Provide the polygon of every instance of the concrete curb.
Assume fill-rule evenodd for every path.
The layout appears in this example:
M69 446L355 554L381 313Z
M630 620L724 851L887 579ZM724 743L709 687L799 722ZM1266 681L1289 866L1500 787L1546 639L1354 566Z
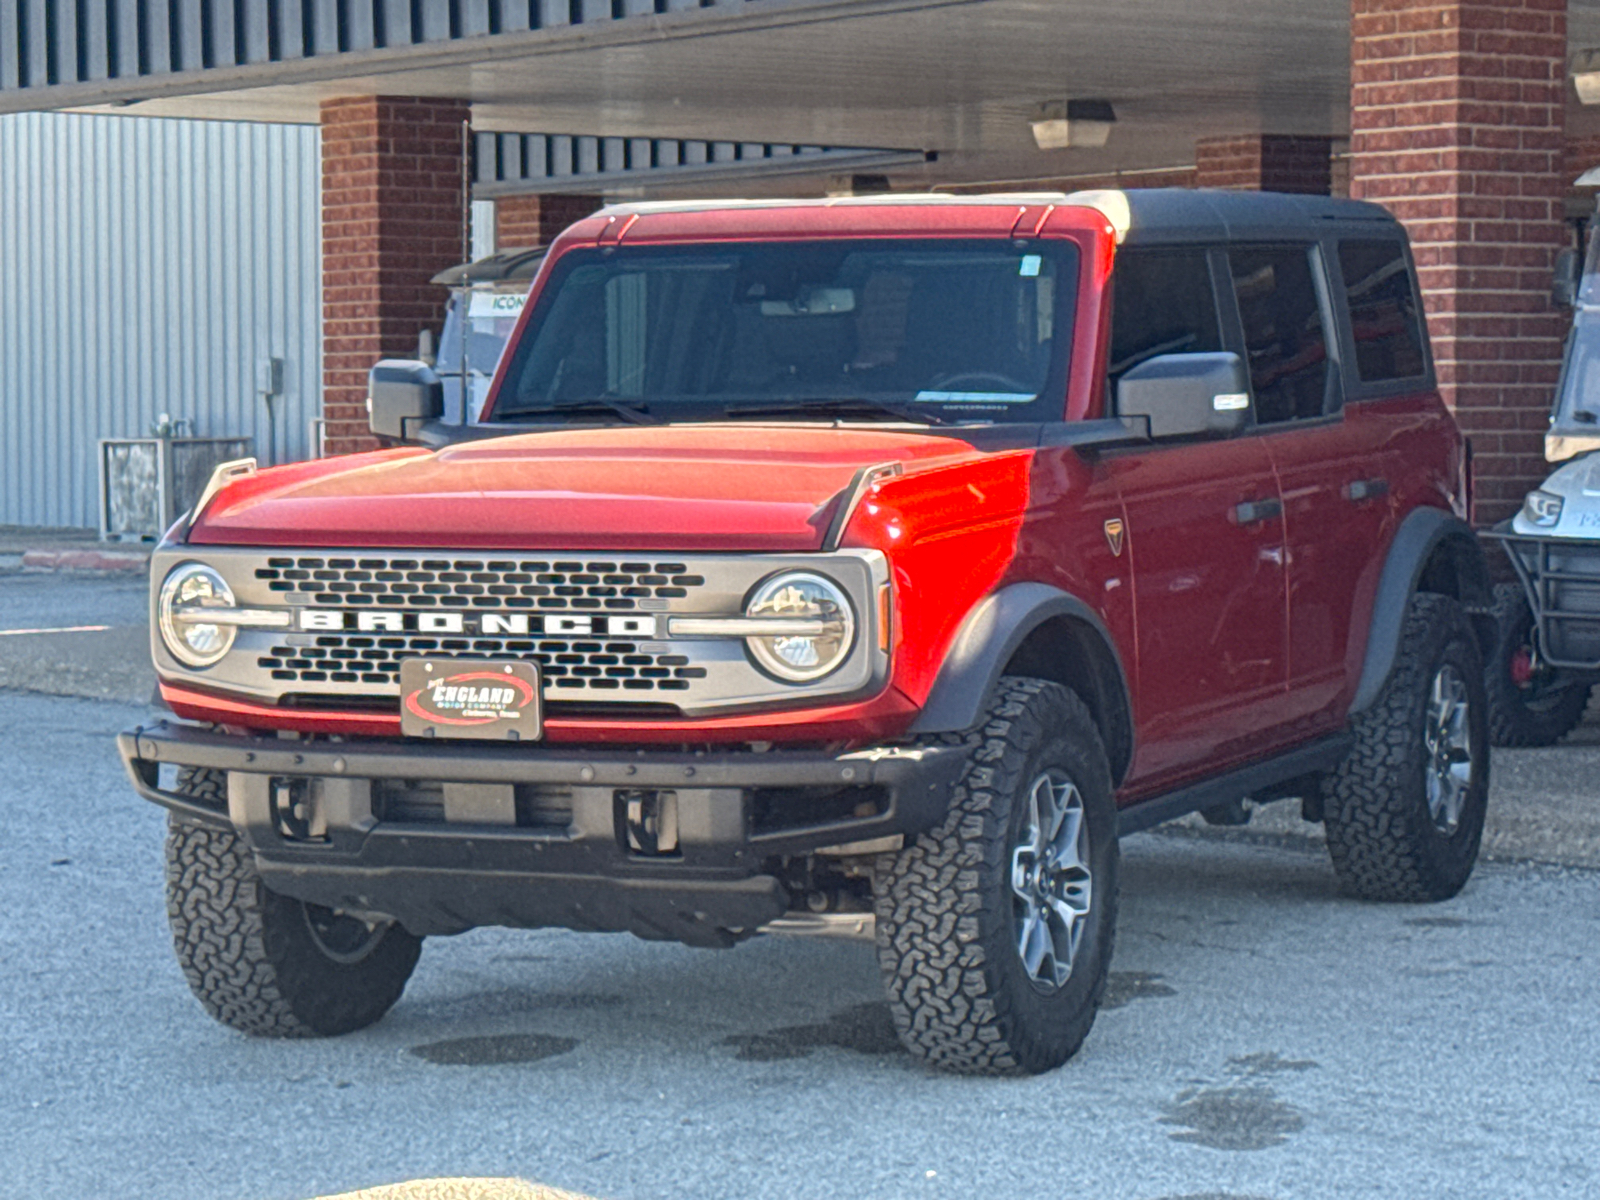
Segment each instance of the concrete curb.
M28 550L19 555L0 556L0 566L4 566L9 559L16 559L18 567L25 572L143 572L148 569L150 554L148 550L75 549L42 549Z

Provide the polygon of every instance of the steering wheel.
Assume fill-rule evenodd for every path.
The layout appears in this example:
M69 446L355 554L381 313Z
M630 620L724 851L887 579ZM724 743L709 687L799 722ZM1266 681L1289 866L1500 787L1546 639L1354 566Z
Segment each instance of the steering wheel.
M970 386L976 384L988 384L980 390L1033 396L1037 389L1031 388L1009 376L997 372L971 371L960 372L931 381L927 390L946 391L979 390Z

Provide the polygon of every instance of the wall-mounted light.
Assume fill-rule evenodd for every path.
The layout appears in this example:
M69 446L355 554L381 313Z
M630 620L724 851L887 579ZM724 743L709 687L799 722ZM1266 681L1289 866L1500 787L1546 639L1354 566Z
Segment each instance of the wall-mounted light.
M1101 147L1107 143L1112 126L1116 119L1112 104L1108 100L1092 99L1068 99L1043 102L1036 107L1030 121L1033 137L1040 150L1086 147Z
M1600 104L1600 50L1592 49L1575 51L1569 59L1569 69L1580 102L1586 106Z

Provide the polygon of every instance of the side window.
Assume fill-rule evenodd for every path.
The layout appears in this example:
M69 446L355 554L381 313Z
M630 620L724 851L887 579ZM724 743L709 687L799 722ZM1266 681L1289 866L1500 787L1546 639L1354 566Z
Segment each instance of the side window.
M1344 240L1339 247L1339 264L1348 300L1355 350L1356 373L1362 383L1373 383L1415 378L1426 374L1419 307L1402 245L1396 240Z
M1319 416L1324 412L1328 370L1327 344L1322 315L1311 267L1309 246L1230 249L1229 256L1255 397L1257 424L1264 425Z
M1214 352L1223 348L1209 268L1204 250L1176 251L1126 251L1118 256L1114 270L1114 300L1108 381L1113 388L1121 374L1145 360L1162 354Z

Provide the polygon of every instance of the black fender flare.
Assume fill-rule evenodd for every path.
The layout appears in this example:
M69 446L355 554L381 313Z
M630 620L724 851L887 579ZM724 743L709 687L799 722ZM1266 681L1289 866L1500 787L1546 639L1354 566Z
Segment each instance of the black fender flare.
M1362 670L1349 715L1361 714L1376 701L1392 670L1399 652L1402 628L1409 601L1423 583L1423 573L1441 550L1450 554L1461 601L1471 609L1485 610L1492 606L1492 587L1489 569L1478 538L1471 526L1447 510L1432 507L1414 510L1402 522L1391 543L1376 590ZM1483 642L1486 630L1478 629L1479 641Z
M975 726L992 697L1007 665L1029 635L1050 620L1065 617L1080 625L1101 645L1102 660L1115 671L1115 680L1100 678L1085 681L1097 691L1084 699L1104 711L1097 713L1106 732L1114 776L1119 776L1126 767L1132 744L1131 704L1127 676L1119 651L1101 619L1084 601L1054 586L1033 582L1011 584L989 594L968 613L950 647L933 686L910 732L917 735L960 732Z

